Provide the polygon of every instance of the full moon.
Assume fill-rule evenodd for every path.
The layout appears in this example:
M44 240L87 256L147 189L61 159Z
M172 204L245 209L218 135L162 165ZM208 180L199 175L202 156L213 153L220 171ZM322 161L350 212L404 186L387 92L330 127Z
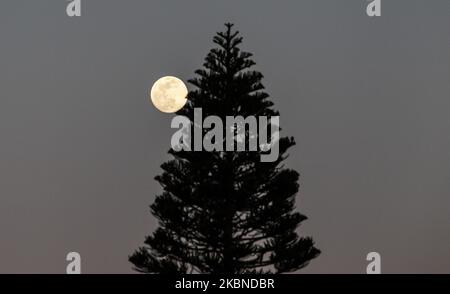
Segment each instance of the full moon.
M152 87L150 94L152 103L156 108L162 112L167 113L174 113L183 108L187 101L187 97L188 91L183 81L175 77L171 76L167 76L161 78L156 81Z

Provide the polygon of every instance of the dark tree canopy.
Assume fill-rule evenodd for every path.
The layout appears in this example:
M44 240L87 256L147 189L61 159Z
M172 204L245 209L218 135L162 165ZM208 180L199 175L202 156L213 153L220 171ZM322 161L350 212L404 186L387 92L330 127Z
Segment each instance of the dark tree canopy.
M279 158L273 162L260 162L261 150L255 151L168 151L174 158L162 164L163 173L155 178L163 186L163 193L157 196L150 209L159 222L159 226L153 234L145 239L145 245L128 258L136 271L148 273L226 273L231 274L254 273L277 273L290 272L303 268L320 253L310 237L300 238L296 232L298 225L307 218L295 210L295 197L299 188L299 174L295 171L284 167L282 163L287 157L286 151L295 144L293 138L282 137L279 141ZM188 103L178 114L187 116L192 122L194 107L202 107L203 116L216 115L223 119L227 116L275 116L279 113L272 109L273 104L268 98L261 83L262 74L251 69L255 63L250 59L253 54L239 50L242 39L237 31L232 30L232 24L226 24L226 32L219 32L213 40L218 46L210 51L205 60L204 69L196 70L197 77L189 81L196 89L190 92Z

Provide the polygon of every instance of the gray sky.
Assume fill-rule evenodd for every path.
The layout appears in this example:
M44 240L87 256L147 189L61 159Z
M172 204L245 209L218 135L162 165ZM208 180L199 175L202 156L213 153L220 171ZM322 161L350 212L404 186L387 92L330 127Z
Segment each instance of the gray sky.
M65 256L70 250L81 253L83 273L132 273L128 257L156 227L148 208L161 189L154 180L170 146L170 115L160 113L149 104L147 93L153 82L163 75L175 75L184 80L191 78L212 45L212 36L228 21L234 22L245 38L243 48L254 53L258 68L265 75L264 84L280 112L284 135L295 136L298 145L291 149L288 165L302 174L298 208L310 218L301 228L301 234L312 235L323 253L303 273L365 273L367 252L378 251L382 257L382 271L386 273L450 273L450 0L408 0L382 1L382 17L370 19L365 13L366 0L248 1L152 1L84 0L82 17L70 18L65 15L66 1L46 0L2 0L0 7L0 273L65 273Z

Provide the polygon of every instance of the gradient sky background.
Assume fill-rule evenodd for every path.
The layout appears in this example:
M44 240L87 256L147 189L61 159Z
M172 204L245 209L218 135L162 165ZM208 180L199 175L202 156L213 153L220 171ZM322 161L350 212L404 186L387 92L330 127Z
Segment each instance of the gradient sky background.
M366 0L240 1L155 1L83 0L83 17L71 19L65 15L66 0L1 0L0 8L0 273L65 273L65 256L70 250L81 253L83 273L131 273L131 265L126 259L156 227L147 207L161 190L154 180L170 146L170 115L158 112L149 102L148 91L154 81L164 75L175 75L184 80L191 78L213 44L212 37L228 21L234 22L244 37L243 48L254 53L258 69L265 75L264 84L280 112L284 134L295 136L298 145L291 149L288 165L302 174L298 208L310 218L301 228L301 234L313 236L322 253L303 273L365 273L367 252L377 251L381 254L383 273L450 273L450 0L406 0L382 1L382 17L370 19L365 13Z

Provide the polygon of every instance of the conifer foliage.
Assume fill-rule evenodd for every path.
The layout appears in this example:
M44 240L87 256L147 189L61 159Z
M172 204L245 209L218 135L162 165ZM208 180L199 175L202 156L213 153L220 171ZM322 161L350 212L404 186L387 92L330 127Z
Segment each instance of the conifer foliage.
M293 137L281 137L279 141L279 158L273 162L261 162L260 155L263 151L258 145L258 151L168 151L174 158L162 164L163 173L155 178L163 188L162 194L157 196L151 207L151 212L159 220L159 227L145 239L145 244L128 258L136 271L147 273L204 273L227 274L262 273L281 273L295 271L304 267L320 253L310 237L298 237L297 228L307 218L296 210L295 199L299 189L299 174L294 170L284 167L283 162L287 157L287 150L295 144ZM250 53L241 51L239 47L242 41L238 31L234 31L231 24L226 24L226 31L217 33L213 40L217 47L211 50L205 59L204 68L196 71L196 77L188 82L196 88L189 93L187 105L177 113L194 121L194 108L202 108L203 116L215 115L225 120L226 116L278 116L261 82L263 75L251 69L255 64Z

